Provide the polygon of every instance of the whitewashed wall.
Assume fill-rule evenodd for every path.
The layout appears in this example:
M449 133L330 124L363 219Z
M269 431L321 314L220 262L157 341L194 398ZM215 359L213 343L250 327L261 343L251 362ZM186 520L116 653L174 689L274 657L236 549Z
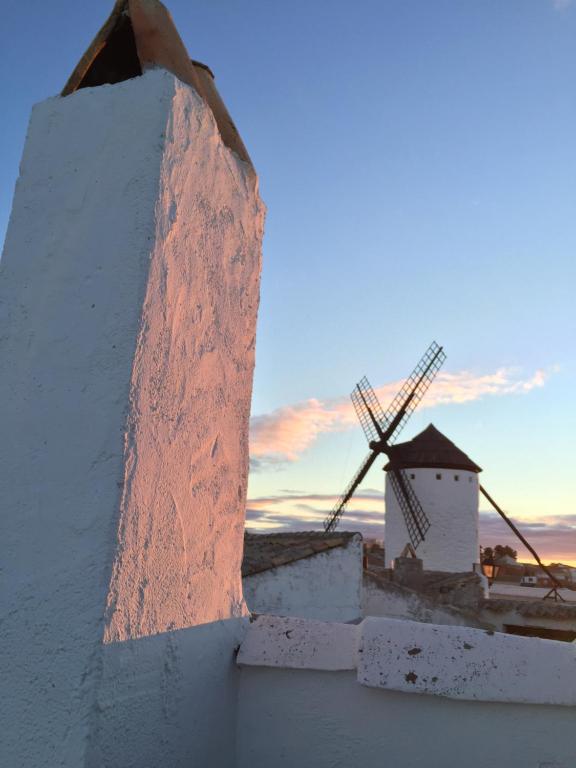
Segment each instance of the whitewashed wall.
M356 535L347 544L297 561L244 578L244 596L250 612L289 616L295 616L332 621L350 621L361 617L362 573L362 538Z
M355 673L261 668L242 669L238 732L238 768L333 768L337 766L373 768L487 768L500 760L509 768L573 768L576 764L576 710L563 707L465 702L386 690L377 690L358 685Z
M484 768L499 754L510 768L572 768L576 763L576 668L574 650L568 643L513 637L471 628L439 626L387 619L369 619L357 626L320 623L292 618L260 617L250 628L237 656L241 671L238 731L238 768L331 768L336 765L370 768L430 768L434 766Z
M389 617L438 624L479 627L483 625L476 612L469 612L444 605L435 604L434 601L414 591L405 589L393 583L380 587L367 578L364 582L362 605L362 613L364 617ZM484 621L487 627L492 627L492 622L484 615Z
M82 768L183 768L210 766L221 768L236 768L236 732L239 672L234 663L236 649L242 641L248 619L229 619L120 643L107 644L103 647L101 681L96 692L90 739Z
M423 569L455 572L472 571L479 558L478 511L478 475L472 472L450 469L417 468L406 470L417 495L431 524L424 541L419 544L416 555L423 560ZM386 567L392 567L392 561L401 554L405 546L410 540L403 516L387 474L385 485L385 553ZM439 473L442 479L435 479ZM455 482L455 475L460 479Z
M1 266L0 289L0 334L2 433L0 444L0 490L3 596L0 632L2 764L8 766L131 766L158 768L161 749L169 750L171 766L188 766L191 752L204 764L232 765L232 733L213 726L234 717L236 697L222 684L244 624L240 570L248 460L248 433L263 218L254 172L223 145L210 110L192 89L162 69L115 85L85 90L35 106L30 124ZM132 753L115 734L139 732L147 735L131 739Z

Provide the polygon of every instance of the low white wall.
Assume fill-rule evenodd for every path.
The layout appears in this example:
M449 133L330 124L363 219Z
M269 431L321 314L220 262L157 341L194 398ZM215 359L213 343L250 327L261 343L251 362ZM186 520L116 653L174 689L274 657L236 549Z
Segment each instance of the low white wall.
M526 704L562 705L576 707L576 648L566 643L536 638L527 638L465 627L440 626L401 620L368 618L362 623L358 649L358 681L367 686L412 693L423 693L457 699Z
M359 625L328 624L292 618L259 617L250 627L238 655L241 673L237 737L237 768L332 768L336 766L371 768L487 768L498 754L509 768L573 768L576 764L576 655L573 645L537 639L518 638L471 628L439 626L388 619L367 619Z
M260 616L248 631L239 649L237 660L240 666L264 666L280 668L326 670L346 670L355 669L357 665L358 625L322 622L291 617Z
M102 678L91 723L91 740L83 768L229 768L236 765L236 748L235 741L238 697L239 671L235 664L235 651L244 635L248 619L231 619L153 636L104 645L101 671Z
M339 547L272 569L244 578L243 583L244 599L252 613L311 618L327 621L351 621L361 617L362 575L362 540L359 535L352 538L347 546Z
M484 768L500 761L509 768L573 768L576 764L576 712L575 708L457 701L432 696L401 693L358 685L355 673L244 667L241 676L238 731L238 768L358 768Z
M459 626L445 626L385 618L368 618L357 625L345 626L327 623L289 617L262 616L252 623L238 653L238 664L248 666L287 667L297 669L357 669L358 682L365 686L465 700L576 707L576 645L556 641L513 636L492 631ZM351 642L349 633L356 634L355 642Z

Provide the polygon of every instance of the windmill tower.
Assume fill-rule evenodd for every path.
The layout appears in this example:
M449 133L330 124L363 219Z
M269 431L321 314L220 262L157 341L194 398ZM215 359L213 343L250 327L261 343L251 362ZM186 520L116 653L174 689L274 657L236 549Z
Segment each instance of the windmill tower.
M401 470L407 475L414 493L421 502L428 518L429 526L425 537L418 548L417 555L423 562L423 569L454 572L471 571L478 560L479 547L478 528L478 503L479 497L478 474L482 469L430 423L426 429L411 440L391 447L389 455L390 461L384 468L386 472L385 495L385 555L387 567L392 567L394 559L402 554L411 537L403 511L394 488L393 471Z
M350 396L369 443L371 451L325 523L325 532L334 530L348 503L378 456L383 453L389 460L385 467L386 475L385 503L386 507L384 544L387 568L409 548L421 558L425 569L456 572L473 570L479 554L478 521L478 474L482 469L432 425L409 442L394 445L394 441L431 384L446 357L442 347L433 342L386 411L382 410L376 394L364 376Z

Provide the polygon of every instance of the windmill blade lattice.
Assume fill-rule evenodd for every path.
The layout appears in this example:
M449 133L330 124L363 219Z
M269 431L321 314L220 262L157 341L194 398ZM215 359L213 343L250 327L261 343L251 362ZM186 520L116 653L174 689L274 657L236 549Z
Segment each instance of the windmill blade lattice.
M390 405L384 415L385 437L387 443L391 444L395 441L407 420L422 399L446 358L443 348L433 341Z
M325 533L331 533L336 527L340 518L344 512L347 504L358 486L362 481L378 456L378 452L371 452L366 458L333 509L324 522L324 529Z
M355 409L358 418L368 441L375 441L381 437L378 426L382 429L385 424L385 418L383 410L375 393L367 378L363 377L358 383L351 394L351 399ZM377 425L373 422L376 421Z
M390 475L391 485L402 512L410 539L415 550L423 540L430 526L430 522L423 509L418 499L406 472L402 469L390 469Z

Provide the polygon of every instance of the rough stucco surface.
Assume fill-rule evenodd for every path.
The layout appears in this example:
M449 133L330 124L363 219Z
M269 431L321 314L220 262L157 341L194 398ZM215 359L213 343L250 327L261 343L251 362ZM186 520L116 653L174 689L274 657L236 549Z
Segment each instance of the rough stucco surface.
M85 768L185 768L211 766L218 768L236 768L235 734L237 713L239 671L235 666L235 649L241 642L248 619L231 619L153 636L104 646L102 681L97 692L96 709Z
M357 668L357 646L359 629L357 625L320 622L291 617L260 616L250 625L238 653L237 659L238 665L281 667L295 669L345 670Z
M531 638L517 637L485 630L458 626L435 625L387 618L367 618L357 625L330 623L291 618L261 617L250 627L238 653L238 663L247 666L262 666L322 670L357 669L358 683L371 687L466 700L528 704L576 706L576 650L574 644Z
M131 379L130 410L125 446L124 492L121 503L119 539L108 602L106 641L119 640L241 615L244 609L240 574L248 464L248 433L258 300L263 210L256 191L254 175L221 143L212 113L191 88L163 75L173 88L172 106L166 128L149 277Z
M438 626L401 620L369 618L363 621L358 653L358 679L363 685L412 693L426 693L458 699L503 702L576 706L576 647L572 644L534 638L525 638L464 627Z
M160 633L243 614L240 573L247 464L247 438L263 212L252 173L221 143L212 115L197 95L166 72L153 71L137 79L46 101L33 109L1 266L0 289L0 401L3 437L0 447L1 538L3 546L2 624L0 628L2 759L7 765L84 766L99 734L104 738L114 707L125 708L124 692L106 679L120 644L105 654L102 640L140 643L132 638L157 635L147 646L157 668L169 665L194 689L190 660L182 668ZM146 655L135 651L118 657L134 666L123 671L136 682L130 695L131 729L140 716L160 732L170 716L171 691L148 701ZM204 637L206 654L232 653L239 637L218 621L212 633L195 635L195 654ZM213 749L205 740L220 741L222 737L207 729L196 734L198 751ZM96 705L99 688L108 691L106 721ZM143 753L132 758L140 767L149 765ZM198 696L205 696L208 684L198 684ZM223 699L215 710L222 717Z
M417 555L423 562L424 570L456 572L472 571L479 558L478 515L478 477L475 473L461 470L417 468L407 470L408 475L415 475L411 482L431 524L424 541L417 547ZM385 563L387 568L391 567L393 559L400 556L405 546L410 540L401 510L387 475L385 486L386 515L385 520ZM441 474L441 479L436 479L437 474ZM458 481L453 480L455 476L459 477Z
M576 764L576 708L462 701L418 694L409 694L359 685L354 672L333 672L255 667L243 667L241 673L238 731L238 768L335 768L486 768L499 760L509 768L573 768Z
M362 575L362 539L357 535L346 545L244 578L244 597L251 612L288 616L296 616L331 621L350 621L358 619L361 615Z

